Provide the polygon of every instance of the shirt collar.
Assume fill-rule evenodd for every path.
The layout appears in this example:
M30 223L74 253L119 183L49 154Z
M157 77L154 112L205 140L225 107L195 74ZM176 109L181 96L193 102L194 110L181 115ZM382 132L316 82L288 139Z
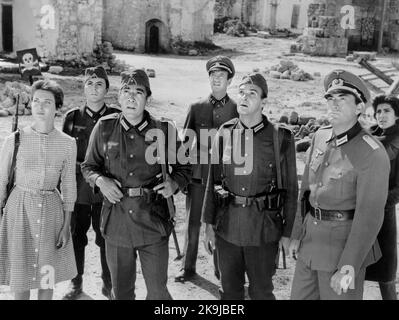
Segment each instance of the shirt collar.
M230 99L228 95L226 94L221 100L217 100L213 95L210 95L209 100L212 105L215 106L218 104L222 105L223 106L227 104L227 103Z
M357 136L362 129L362 128L359 122L357 122L352 128L345 132L335 136L332 132L332 135L330 139L325 142L329 143L332 142L334 139L336 142L336 146L339 147L347 143L351 140L356 136Z
M92 111L86 104L85 108L85 112L89 117L93 119L94 118L98 118L102 117L105 113L107 108L105 103L102 108L97 112Z
M143 119L139 124L135 126L133 125L128 121L126 119L124 116L122 116L120 121L122 126L126 132L127 132L133 128L134 128L138 131L137 132L141 133L148 127L149 123L149 113L146 111L144 111Z

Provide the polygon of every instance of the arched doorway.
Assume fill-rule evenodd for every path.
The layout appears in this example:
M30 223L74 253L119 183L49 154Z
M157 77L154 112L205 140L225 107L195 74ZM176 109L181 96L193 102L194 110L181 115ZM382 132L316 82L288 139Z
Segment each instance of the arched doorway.
M168 52L168 41L167 30L165 24L161 21L157 19L153 19L146 22L146 27L145 52L154 54Z
M159 53L159 49L160 45L159 40L159 28L156 26L154 25L150 27L149 36L149 42L148 53Z

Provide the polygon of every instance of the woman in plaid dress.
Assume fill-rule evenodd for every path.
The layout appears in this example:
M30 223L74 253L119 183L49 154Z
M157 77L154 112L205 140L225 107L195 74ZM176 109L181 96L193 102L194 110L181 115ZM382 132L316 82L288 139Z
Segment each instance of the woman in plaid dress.
M6 199L6 190L14 147L15 133L6 138L1 151L0 172L0 205L3 209L0 225L0 285L9 285L17 300L29 300L31 289L39 289L39 300L52 300L54 285L59 282L69 280L75 277L77 273L72 244L70 237L70 220L76 198L75 166L76 162L76 141L54 127L55 111L63 105L63 91L56 82L42 80L35 83L32 87L32 106L33 124L21 130L20 137L20 146L17 154L15 186L8 199ZM57 189L60 181L61 196Z

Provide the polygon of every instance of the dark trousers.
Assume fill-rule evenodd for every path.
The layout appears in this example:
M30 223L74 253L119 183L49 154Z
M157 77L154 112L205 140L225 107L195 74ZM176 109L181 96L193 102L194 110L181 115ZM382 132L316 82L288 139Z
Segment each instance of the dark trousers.
M336 294L330 285L331 279L335 272L330 272L314 270L311 269L300 260L297 260L291 292L291 299L294 300L363 300L363 293L365 273L365 269L361 269L355 278L355 289L353 290L349 289L347 292L340 295Z
M187 217L185 238L184 251L184 256L182 264L184 270L191 271L195 271L198 252L199 241L201 225L201 214L203 202L205 191L205 187L199 183L194 183L188 185L188 193L186 197L186 205ZM215 273L219 274L218 261L218 257L216 252L214 252L213 257L214 261Z
M263 244L257 247L245 247L237 246L224 240L220 237L216 235L216 249L219 255L219 266L221 275L222 295L222 300L245 300L245 292L244 288L245 282L245 274L246 272L249 280L249 295L252 300L276 300L273 291L274 287L272 282L272 278L276 271L275 260L278 249L278 243Z
M81 277L84 273L85 249L88 243L87 233L91 225L92 225L96 235L95 243L100 249L100 256L102 271L102 278L105 284L110 286L110 272L106 260L105 245L105 241L100 232L100 219L102 204L98 203L91 206L90 205L76 204L72 217L71 222L72 237L78 273Z
M115 246L106 241L106 247L107 261L111 272L113 299L118 300L135 300L136 265L137 254L139 256L143 275L147 290L147 300L171 300L172 298L167 288L167 277L169 253L168 250L168 239L165 239L160 242L155 244L134 248L130 248Z

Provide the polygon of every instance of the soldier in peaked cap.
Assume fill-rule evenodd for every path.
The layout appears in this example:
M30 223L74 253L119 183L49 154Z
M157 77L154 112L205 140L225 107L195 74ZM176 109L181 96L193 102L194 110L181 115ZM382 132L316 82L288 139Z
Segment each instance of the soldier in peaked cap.
M184 126L185 131L190 130L195 131L199 142L200 130L206 130L217 129L225 122L238 116L236 103L227 95L227 90L235 74L235 69L231 60L225 56L215 56L208 61L206 65L210 83L211 93L208 97L190 105ZM200 164L200 156L201 152L209 154L210 143L208 146L202 146L198 143L192 148L197 148L198 159L193 166L193 175L190 183L187 189L186 206L187 217L186 222L186 229L184 249L184 256L181 271L174 279L178 282L182 282L192 279L196 274L196 263L198 251L199 238L201 223L201 210L208 170L208 164ZM218 266L216 252L214 258L215 276L219 278Z
M119 300L131 300L135 298L136 260L139 254L143 273L147 289L147 299L151 300L172 299L167 289L168 249L169 237L173 226L170 220L166 199L186 187L190 173L190 166L171 162L172 172L165 182L160 181L161 165L157 163L153 164L146 158L147 150L152 144L147 141L147 134L160 129L168 139L168 153L176 158L177 151L181 144L177 137L177 130L171 122L162 122L152 117L145 109L151 94L149 79L143 70L136 70L132 72L122 73L122 84L119 93L119 102L123 112L105 117L98 122L92 133L85 159L81 166L86 181L93 187L98 187L104 196L101 224L101 231L105 239L107 260L111 273L113 298Z
M262 113L267 101L268 89L266 81L261 74L252 74L243 78L239 87L238 107L239 117L223 124L219 131L212 148L212 162L210 166L201 218L205 224L205 241L210 243L218 251L222 290L222 300L244 300L245 272L248 276L250 299L269 300L274 299L272 278L276 269L276 258L280 239L282 245L288 249L289 241L296 211L298 187L297 182L294 137L290 130L272 124ZM235 159L238 153L246 154L244 166Z
M298 255L291 296L292 299L359 300L363 298L363 286L366 267L381 258L381 252L376 238L382 224L387 196L390 165L388 156L380 142L363 129L357 120L365 104L369 102L370 94L362 80L350 72L336 69L325 78L325 96L328 106L328 116L332 126L320 129L314 136L304 171L301 191L302 207L302 217L297 215L289 253L293 256Z
M72 217L71 226L76 262L78 271L78 275L72 280L69 292L65 295L64 299L76 299L82 292L83 276L84 272L85 248L88 243L87 233L91 224L96 234L95 242L100 248L100 258L102 270L102 275L103 285L102 292L105 296L110 297L111 289L111 279L109 270L107 265L105 251L105 243L100 231L100 217L102 202L102 197L100 193L94 193L93 191L83 178L80 168L80 163L84 161L90 135L95 125L101 117L121 111L105 104L104 100L109 88L109 82L107 74L102 66L85 69L84 93L86 98L86 104L79 108L75 108L67 112L63 125L63 131L77 140L77 166L76 173L78 198L77 199Z

